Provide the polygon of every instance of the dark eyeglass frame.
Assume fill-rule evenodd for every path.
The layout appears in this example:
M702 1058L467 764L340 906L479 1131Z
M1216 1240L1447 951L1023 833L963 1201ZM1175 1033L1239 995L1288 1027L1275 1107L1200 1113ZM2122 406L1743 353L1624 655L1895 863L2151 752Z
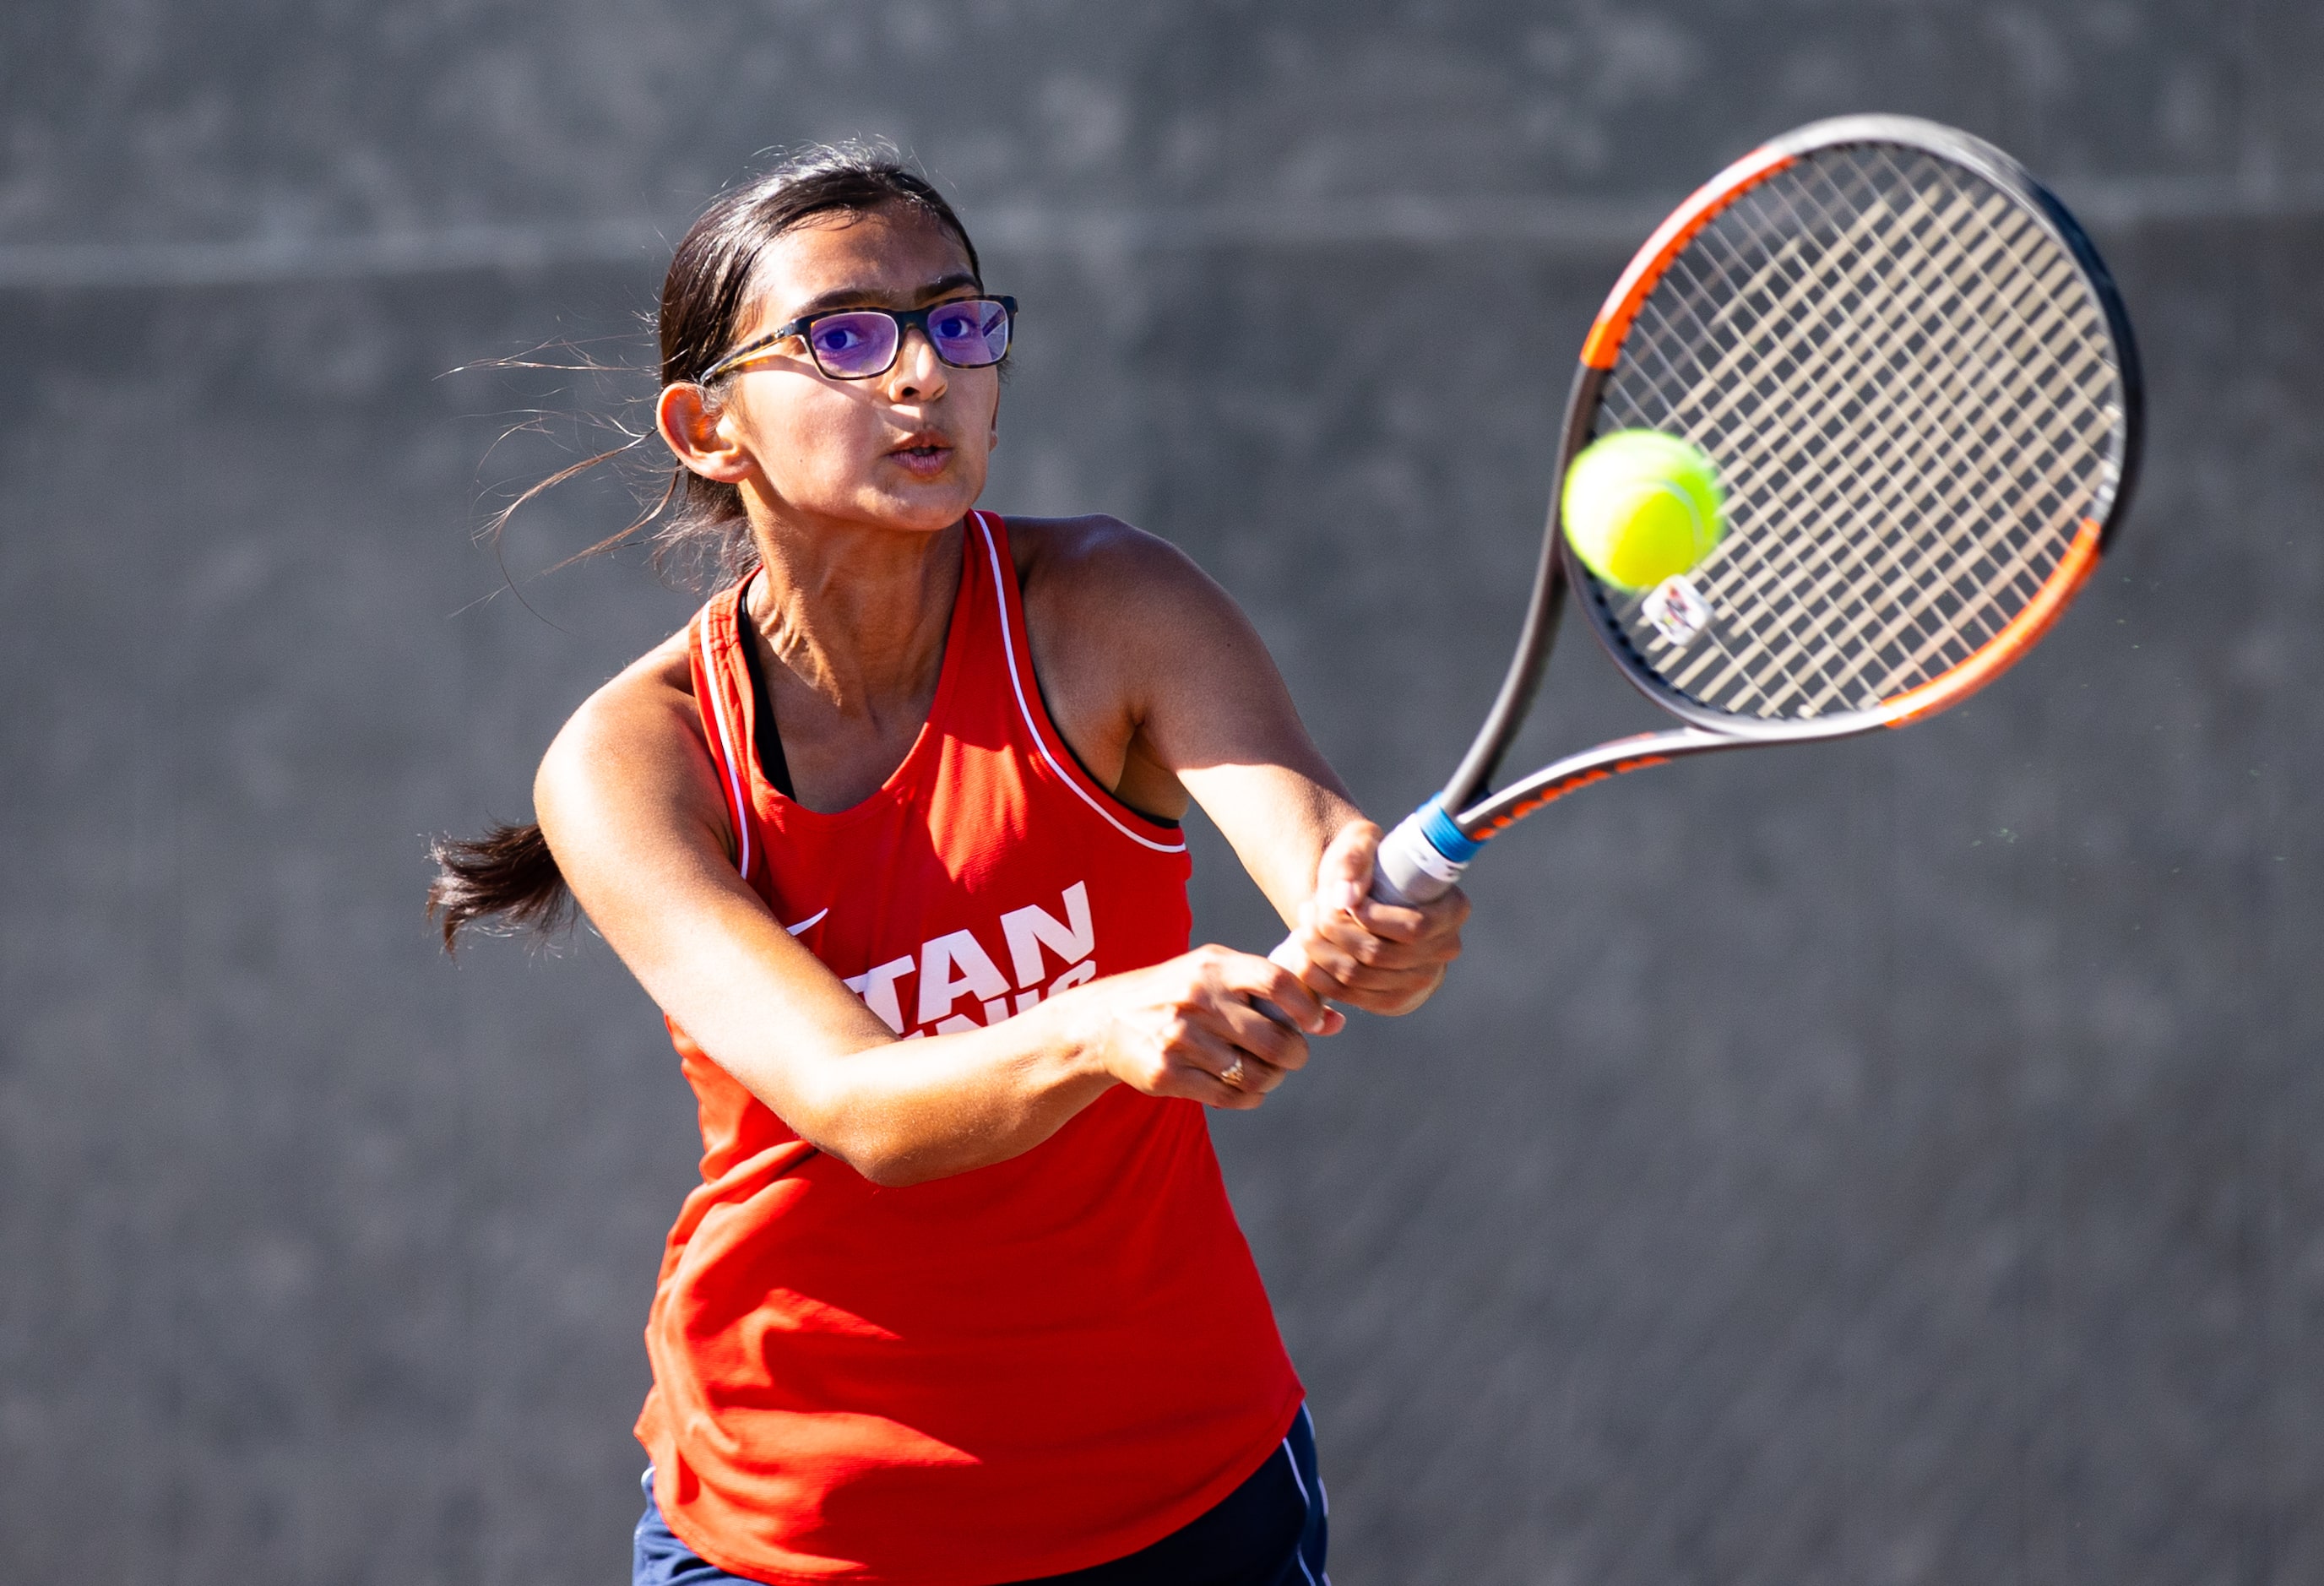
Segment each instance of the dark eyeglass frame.
M795 336L801 338L819 372L832 380L875 379L891 370L910 329L918 327L940 362L955 368L991 367L1003 360L1013 339L1013 325L1019 304L1011 295L981 294L965 298L948 299L917 309L895 309L869 306L831 309L798 318L748 342L713 364L695 383L703 385L763 355L768 349ZM896 327L896 340L886 363L877 369L853 373L836 373L825 365L810 333L816 323L840 315L876 313L890 320ZM973 303L991 303L1000 306L1005 319L1004 346L1001 356L981 362L963 363L945 355L928 325L931 315Z

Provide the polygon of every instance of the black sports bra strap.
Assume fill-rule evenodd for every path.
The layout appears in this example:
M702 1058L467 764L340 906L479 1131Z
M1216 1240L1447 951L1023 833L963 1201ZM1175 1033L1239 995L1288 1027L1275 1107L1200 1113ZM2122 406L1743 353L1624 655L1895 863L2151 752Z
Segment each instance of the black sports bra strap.
M737 599L736 639L749 679L753 703L754 748L761 773L771 786L787 798L796 798L770 696L758 652L757 635L752 629L746 599Z

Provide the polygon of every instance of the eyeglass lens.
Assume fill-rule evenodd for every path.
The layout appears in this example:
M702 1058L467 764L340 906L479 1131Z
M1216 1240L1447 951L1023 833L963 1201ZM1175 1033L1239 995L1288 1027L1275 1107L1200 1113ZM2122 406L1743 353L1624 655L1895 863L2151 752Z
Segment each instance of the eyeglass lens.
M862 378L883 373L895 358L901 335L896 318L881 310L849 310L819 317L808 329L807 341L815 360L826 374L838 378ZM1010 321L1003 304L989 299L970 299L937 305L926 311L926 330L933 348L945 363L960 367L981 367L997 364L1008 351Z

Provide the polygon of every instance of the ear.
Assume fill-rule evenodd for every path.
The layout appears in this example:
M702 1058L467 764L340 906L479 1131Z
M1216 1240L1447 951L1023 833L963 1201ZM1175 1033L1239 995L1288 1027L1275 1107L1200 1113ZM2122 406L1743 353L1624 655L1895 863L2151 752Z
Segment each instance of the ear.
M688 382L666 385L656 403L657 426L667 445L683 466L698 475L722 483L739 484L751 474L753 461L734 433L724 405L715 402L702 386Z

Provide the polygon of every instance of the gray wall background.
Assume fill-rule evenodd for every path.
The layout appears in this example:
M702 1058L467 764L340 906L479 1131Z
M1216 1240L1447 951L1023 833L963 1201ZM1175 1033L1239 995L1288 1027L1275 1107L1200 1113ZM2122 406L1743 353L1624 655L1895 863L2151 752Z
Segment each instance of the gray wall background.
M641 1457L628 1437L657 1246L694 1169L690 1102L651 1010L601 943L543 959L491 942L447 964L420 919L421 834L524 812L531 764L566 711L690 609L629 561L541 571L622 520L618 491L576 487L521 518L505 549L523 604L469 535L500 493L568 456L548 439L493 439L527 406L572 412L643 387L446 372L563 337L633 361L669 237L766 145L857 134L893 137L947 185L1027 316L990 505L1120 513L1184 543L1252 610L1327 752L1380 816L1424 796L1482 708L1514 629L1567 370L1599 296L1665 204L1758 139L1814 115L1877 107L1938 116L2010 146L2086 212L2139 318L2153 384L2150 470L2120 550L2043 651L1969 706L1911 734L1655 771L1562 805L1479 866L1470 958L1422 1015L1360 1025L1263 1112L1215 1130L1323 1431L1342 1582L2287 1582L2324 1577L2324 1074L2319 1073L2318 725L2324 20L2297 1L1068 5L1038 0L171 5L41 0L0 23L0 1579L162 1582L484 1582L621 1580ZM1536 742L1568 745L1641 714L1579 636L1557 663ZM1197 833L1202 933L1258 948L1275 930L1213 835ZM1420 329L1443 301L1504 309L1503 341L1450 359Z

